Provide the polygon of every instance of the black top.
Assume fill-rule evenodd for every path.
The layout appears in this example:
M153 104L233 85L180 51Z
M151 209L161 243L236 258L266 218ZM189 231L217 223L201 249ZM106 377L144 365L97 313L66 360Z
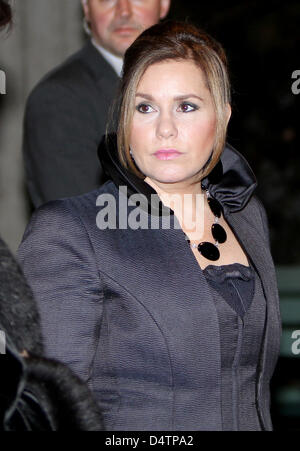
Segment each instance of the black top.
M204 273L208 281L213 288L218 291L231 308L243 319L245 314L251 305L254 293L254 271L252 267L243 265L238 263L218 266L210 265L205 268Z
M237 263L219 266L209 265L202 271L212 291L213 298L218 315L220 334L221 358L221 380L222 420L223 430L229 431L234 430L253 431L262 430L259 420L255 403L257 362L263 335L265 312L265 302L259 278L252 266L247 266Z

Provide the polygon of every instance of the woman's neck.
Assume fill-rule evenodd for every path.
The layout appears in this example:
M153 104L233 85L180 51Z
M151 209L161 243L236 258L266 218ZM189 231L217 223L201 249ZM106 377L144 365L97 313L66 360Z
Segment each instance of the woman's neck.
M192 183L185 182L179 183L164 183L158 182L148 177L143 180L147 183L156 191L159 196L166 196L164 197L176 195L183 197L186 195L190 195L194 197L204 194L201 185L200 181Z
M207 206L206 195L201 186L201 181L193 184L166 184L159 183L147 177L143 180L150 185L156 192L165 206L173 210L184 232L189 232L193 233L196 232L200 239L203 232L204 215L208 212Z

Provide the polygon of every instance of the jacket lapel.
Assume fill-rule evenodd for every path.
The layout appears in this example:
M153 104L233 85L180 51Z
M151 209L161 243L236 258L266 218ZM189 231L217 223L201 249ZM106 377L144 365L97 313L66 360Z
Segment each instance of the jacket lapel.
M280 350L281 322L279 307L279 300L275 270L272 257L269 248L269 244L259 228L256 226L256 222L250 220L251 215L240 212L225 215L226 220L231 227L241 245L250 259L260 278L265 296L267 307L264 338L262 344L259 365L260 371L258 385L258 400L264 406L263 411L270 406L264 405L266 395L264 391L271 378L275 368ZM273 429L269 419L264 418L264 422L268 429Z
M97 80L100 78L110 78L114 82L118 82L119 78L114 70L92 43L89 41L83 49L82 56L82 60L86 67L93 76L94 79Z

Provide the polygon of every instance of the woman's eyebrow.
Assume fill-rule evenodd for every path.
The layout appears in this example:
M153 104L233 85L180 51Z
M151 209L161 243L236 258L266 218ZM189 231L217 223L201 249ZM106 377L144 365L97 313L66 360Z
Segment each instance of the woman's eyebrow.
M186 94L174 97L174 100L178 101L183 100L190 98L195 98L201 101L203 101L205 100L201 97L195 94L189 93L190 94ZM153 96L143 93L136 93L136 97L140 97L152 101L154 100Z
M190 98L196 98L201 101L205 100L201 97L195 94L191 94L193 93L189 94L186 94L178 96L177 96L173 99L178 100L184 100Z
M140 97L144 98L148 100L154 100L154 99L151 95L142 93L136 93L136 97Z

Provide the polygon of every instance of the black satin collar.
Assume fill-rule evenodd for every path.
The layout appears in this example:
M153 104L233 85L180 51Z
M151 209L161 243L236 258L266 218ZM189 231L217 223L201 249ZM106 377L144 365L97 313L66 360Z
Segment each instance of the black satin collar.
M218 163L210 174L202 180L202 185L204 189L208 189L211 196L218 200L222 206L225 215L243 209L251 197L257 186L257 181L253 172L246 160L239 152L227 144ZM149 207L151 200L151 196L158 196L155 190L147 183L123 167L119 161L117 149L117 140L115 134L110 134L107 139L103 138L98 149L98 154L102 167L108 178L112 180L117 187L126 186L128 197L134 194L139 193L144 195L148 203L145 207L150 211ZM166 214L162 205L159 211L159 215ZM173 210L165 209L169 212ZM153 214L153 209L150 213Z
M208 177L202 180L203 188L208 189L211 196L218 200L222 205L224 213L227 214L241 210L246 206L257 186L257 180L251 168L245 158L236 150L227 143L218 163Z

